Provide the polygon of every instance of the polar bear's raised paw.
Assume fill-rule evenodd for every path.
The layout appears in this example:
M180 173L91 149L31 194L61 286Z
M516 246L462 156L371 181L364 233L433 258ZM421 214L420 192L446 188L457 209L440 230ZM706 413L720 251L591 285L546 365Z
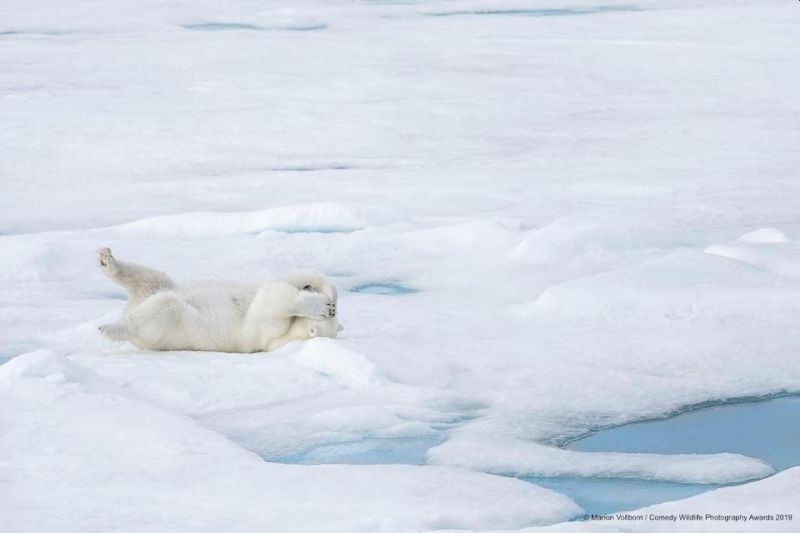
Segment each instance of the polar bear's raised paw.
M97 250L98 257L99 263L102 269L109 271L115 270L116 266L116 262L114 257L110 248L106 247Z
M300 293L298 309L295 316L301 316L318 320L321 319L334 317L336 313L336 303L326 295L313 292L304 291Z

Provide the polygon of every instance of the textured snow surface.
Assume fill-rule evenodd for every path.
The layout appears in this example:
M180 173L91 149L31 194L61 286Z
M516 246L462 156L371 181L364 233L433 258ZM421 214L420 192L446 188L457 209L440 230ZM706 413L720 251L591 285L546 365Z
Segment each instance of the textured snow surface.
M3 425L14 429L2 436L1 461L12 470L13 488L0 503L1 514L14 520L4 526L21 531L63 531L67 528L85 531L118 530L193 531L197 529L248 532L268 527L272 531L295 531L299 524L314 531L341 531L410 530L475 527L500 524L515 528L531 522L531 507L537 508L537 520L550 522L570 516L578 509L568 498L520 481L455 469L412 466L287 466L267 463L218 434L188 419L132 398L98 378L90 369L43 350L17 358L0 369L1 401L12 408L3 412ZM54 501L45 502L46 512L32 504L49 494L60 494Z
M459 464L490 472L510 475L565 476L630 478L672 481L687 483L730 483L763 477L774 473L775 469L762 461L735 454L676 454L672 455L637 453L578 452L511 440L496 445L496 450L490 455L486 454L487 443L481 442L474 443L461 439L441 445L427 455L430 463Z
M598 476L713 483L763 479L656 508L800 513L797 468L771 476L772 466L740 454L668 455L568 451L557 447L596 429L669 414L708 401L800 391L800 207L799 7L780 0L611 0L603 2L496 0L282 2L246 0L219 2L4 0L0 9L0 361L0 436L0 515L8 532L342 531L501 530L551 524L580 516L581 510L567 498L510 476ZM292 268L319 268L339 287L342 337L289 345L270 354L150 353L102 343L95 328L120 316L126 296L96 269L94 249L110 245L119 258L149 264L182 281L208 279L269 280ZM297 465L322 450L391 440L432 443L419 465ZM730 524L704 522L700 531L732 531ZM608 528L576 522L557 529Z

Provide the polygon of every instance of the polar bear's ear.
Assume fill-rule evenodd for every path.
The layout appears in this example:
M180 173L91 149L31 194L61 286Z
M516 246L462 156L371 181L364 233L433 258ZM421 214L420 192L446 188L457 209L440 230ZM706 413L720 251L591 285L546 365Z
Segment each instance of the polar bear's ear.
M344 327L340 324L338 324L337 327L337 332L340 332L344 330Z
M310 338L313 338L317 336L318 332L317 327L314 325L313 325L309 327L308 332Z

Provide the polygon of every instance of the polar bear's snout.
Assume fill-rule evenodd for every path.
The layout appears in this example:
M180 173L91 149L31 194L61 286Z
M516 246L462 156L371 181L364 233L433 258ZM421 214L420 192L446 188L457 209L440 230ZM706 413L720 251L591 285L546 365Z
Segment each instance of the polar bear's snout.
M338 322L337 318L333 317L313 322L313 323L309 325L308 333L310 338L319 337L326 337L335 338L339 332L344 329Z

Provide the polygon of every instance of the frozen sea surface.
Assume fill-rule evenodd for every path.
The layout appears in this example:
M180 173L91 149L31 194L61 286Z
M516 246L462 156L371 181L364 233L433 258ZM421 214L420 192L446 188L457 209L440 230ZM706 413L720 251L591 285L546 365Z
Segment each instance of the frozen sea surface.
M579 450L559 447L592 431L664 416L704 402L800 391L800 216L800 109L797 105L800 21L796 3L774 0L651 0L598 2L499 0L388 2L236 0L79 2L4 0L0 16L0 355L0 475L12 498L0 498L0 513L10 533L167 530L173 533L208 531L337 532L518 529L551 525L581 531L609 526L568 522L584 512L570 497L519 478L614 478L622 484L728 486L655 507L663 512L759 513L766 508L800 512L800 469L772 465L755 447L727 452L720 449ZM96 326L117 319L126 303L96 268L94 249L109 245L118 257L161 268L180 282L208 279L269 280L298 267L328 272L340 288L341 338L317 339L264 354L153 353L101 342ZM360 293L350 288L390 282L417 291L412 295ZM702 531L731 531L726 523L704 523ZM791 525L773 523L762 528L791 531Z

